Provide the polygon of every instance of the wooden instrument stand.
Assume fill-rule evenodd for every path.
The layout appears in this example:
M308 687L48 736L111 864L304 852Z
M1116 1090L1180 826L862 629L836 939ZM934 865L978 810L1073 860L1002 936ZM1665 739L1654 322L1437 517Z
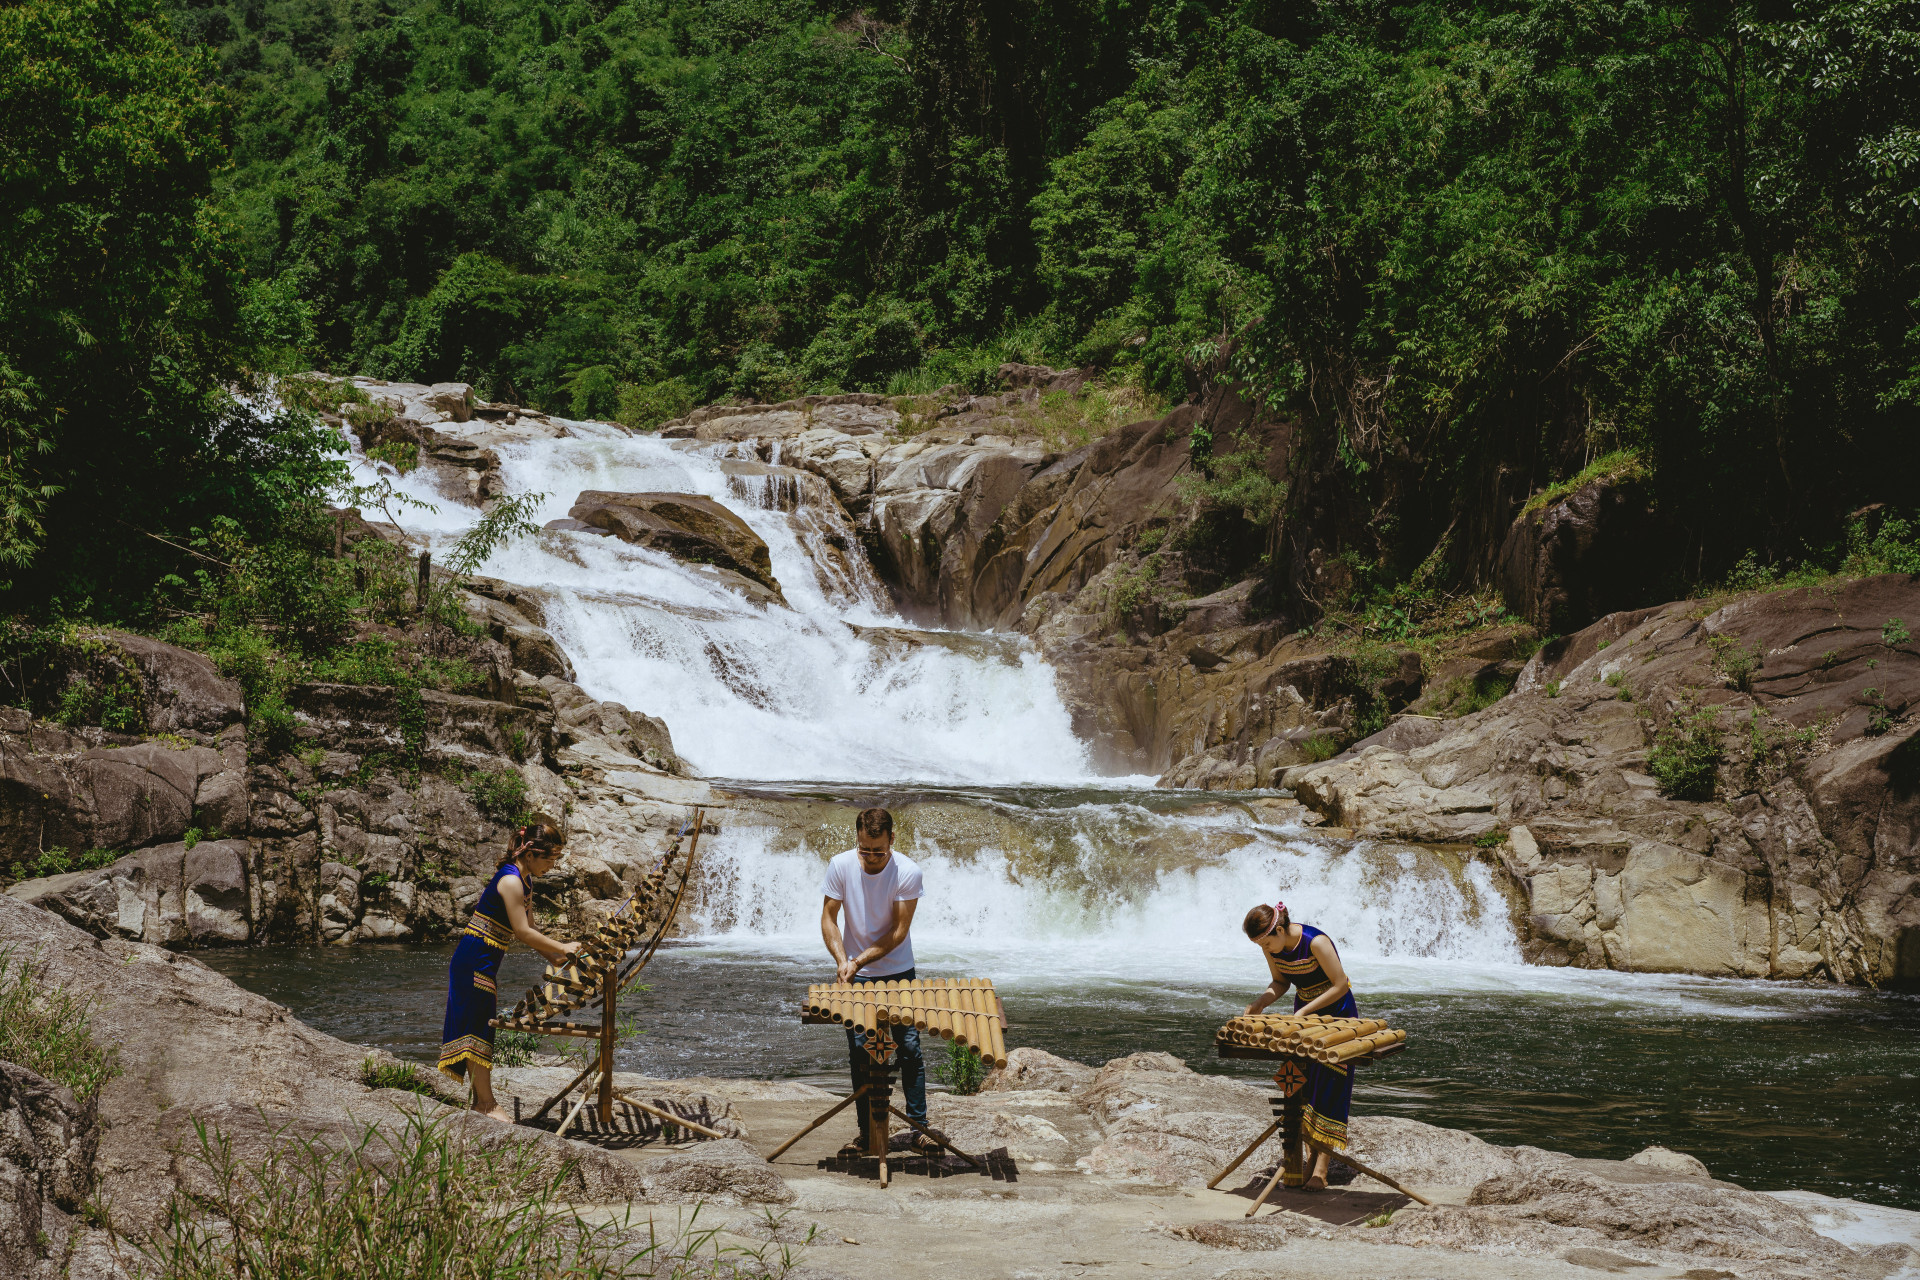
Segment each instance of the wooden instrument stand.
M893 1074L898 1064L892 1026L914 1027L973 1048L990 1065L1005 1066L1005 1009L987 981L938 979L864 984L815 984L802 1008L802 1024L847 1026L863 1037L867 1054L866 1081L767 1155L770 1163L848 1106L863 1098L868 1100L868 1125L863 1137L867 1157L877 1159L880 1186L889 1186L889 1116L897 1117L947 1151L961 1157L983 1173L990 1172L984 1161L955 1147L941 1135L892 1105Z
M1232 1023L1216 1039L1216 1052L1221 1059L1277 1060L1280 1064L1272 1079L1281 1093L1269 1099L1275 1120L1207 1185L1212 1190L1278 1131L1282 1138L1282 1158L1268 1182L1244 1216L1251 1219L1281 1185L1297 1189L1305 1184L1304 1147L1335 1157L1359 1172L1426 1206L1432 1203L1389 1177L1362 1164L1347 1152L1338 1152L1304 1138L1303 1112L1308 1062L1315 1060L1303 1053L1236 1043L1227 1035ZM1404 1033L1395 1033L1403 1038L1344 1061L1348 1069L1401 1050L1404 1046Z

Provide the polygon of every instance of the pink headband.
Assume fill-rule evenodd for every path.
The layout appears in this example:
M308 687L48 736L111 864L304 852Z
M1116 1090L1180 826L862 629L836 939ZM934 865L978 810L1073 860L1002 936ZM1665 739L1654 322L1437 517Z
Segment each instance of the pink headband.
M1287 911L1284 901L1276 901L1273 907L1274 916L1272 925L1260 936L1263 938L1270 935L1278 926L1280 921Z

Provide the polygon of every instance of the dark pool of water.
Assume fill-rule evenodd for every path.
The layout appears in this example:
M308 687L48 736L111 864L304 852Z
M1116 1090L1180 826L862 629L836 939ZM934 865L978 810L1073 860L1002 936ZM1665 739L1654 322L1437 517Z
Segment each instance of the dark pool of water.
M1422 977L1397 970L1376 980L1362 1005L1410 1032L1410 1050L1360 1073L1355 1112L1391 1113L1470 1131L1499 1144L1526 1143L1581 1155L1619 1158L1655 1143L1693 1153L1719 1177L1763 1191L1794 1188L1920 1209L1920 998L1831 988L1520 970L1516 980L1451 984L1443 971ZM688 944L664 948L646 974L654 987L622 1002L638 1014L646 1034L621 1048L620 1066L649 1074L784 1077L831 1083L845 1072L844 1041L830 1029L798 1025L795 1001L806 983L831 976L799 956L755 956ZM427 1060L438 1050L449 946L360 946L349 949L280 948L201 953L206 962L332 1035ZM1171 1051L1198 1069L1250 1077L1262 1074L1259 1064L1213 1060L1212 1033L1250 994L1236 989L1040 976L999 982L1013 1024L1008 1039L1092 1064L1144 1048ZM518 951L504 962L503 1000L537 979L538 959ZM922 976L948 971L923 962Z

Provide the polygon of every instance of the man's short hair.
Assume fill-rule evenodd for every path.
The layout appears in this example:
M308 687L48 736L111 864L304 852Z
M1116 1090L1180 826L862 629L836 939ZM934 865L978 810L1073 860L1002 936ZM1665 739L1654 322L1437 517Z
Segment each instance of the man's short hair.
M877 838L884 835L891 835L893 831L893 822L890 812L884 808L870 807L860 812L856 819L856 833L871 838Z

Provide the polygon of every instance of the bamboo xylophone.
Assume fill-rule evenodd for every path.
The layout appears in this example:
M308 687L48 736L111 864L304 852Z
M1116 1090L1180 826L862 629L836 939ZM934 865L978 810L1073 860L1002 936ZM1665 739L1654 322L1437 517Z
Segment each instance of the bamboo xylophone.
M916 979L849 983L815 984L809 987L802 1013L802 1022L828 1022L870 1033L889 1025L911 1026L974 1049L988 1067L1006 1067L1007 1056L999 1002L989 979Z
M1324 1064L1341 1064L1396 1053L1406 1040L1406 1031L1391 1029L1383 1019L1370 1018L1258 1014L1236 1016L1216 1033L1216 1047L1222 1056L1262 1056L1302 1058Z
M553 1035L554 1019L603 1000L609 975L616 975L615 991L625 991L650 958L673 918L686 891L693 860L691 850L682 858L681 840L678 836L656 864L613 913L564 964L546 966L541 983L528 991L510 1013L494 1018L493 1026Z

